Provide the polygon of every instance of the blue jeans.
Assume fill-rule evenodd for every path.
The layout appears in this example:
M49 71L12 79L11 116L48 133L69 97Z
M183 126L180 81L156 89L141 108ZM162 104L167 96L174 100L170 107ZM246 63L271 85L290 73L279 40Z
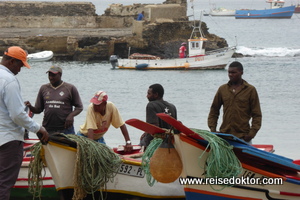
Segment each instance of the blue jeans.
M102 136L101 138L94 140L95 141L99 143L106 144L105 140ZM83 134L79 131L78 130L77 135L87 137L87 136Z
M72 126L66 129L58 130L47 130L49 134L57 133L58 131L58 133L71 134L75 134L75 131L74 126Z

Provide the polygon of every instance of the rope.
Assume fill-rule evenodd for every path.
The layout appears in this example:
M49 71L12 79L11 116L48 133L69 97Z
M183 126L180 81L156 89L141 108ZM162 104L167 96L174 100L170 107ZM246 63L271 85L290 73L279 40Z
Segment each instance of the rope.
M42 174L42 169L43 171L44 167L41 154L40 153L42 149L42 144L39 142L37 143L31 147L31 157L28 170L28 191L33 194L33 200L36 196L37 197L41 200L41 193L43 185L43 181L42 180L44 176L45 178L46 172L44 169L44 174ZM33 157L34 154L34 159Z
M233 146L228 143L227 141L208 131L196 129L191 129L196 133L206 140L208 144L205 150L199 157L199 162L203 156L208 148L210 148L206 161L205 170L205 178L228 178L237 177L242 171L242 167L240 162L233 151ZM210 186L216 191L222 190L226 187L230 187L232 185L222 185L220 189L215 188L211 185Z
M146 177L146 178L148 185L152 187L156 181L152 176L150 172L150 160L154 153L157 149L162 143L163 141L163 139L159 138L154 138L147 147L145 152L144 153L142 157L142 161L141 166L145 173Z
M85 137L74 135L69 134L62 136L77 142L77 152L76 157L73 184L74 182L74 194L72 200L79 200L84 198L88 194L92 194L98 190L100 190L102 196L101 188L109 181L113 181L113 179L117 173L120 166L122 162L119 156L104 144L99 143L89 139ZM42 161L40 154L41 147L41 143L39 142L32 147L40 150L32 151L32 155L35 159L31 159L30 167L34 169L37 168L37 170L30 170L29 176L29 180L32 180L34 184L30 184L30 190L35 190L31 187L41 188L38 190L40 191L43 185L38 185L42 182L40 173L43 166ZM39 195L40 198L40 192Z

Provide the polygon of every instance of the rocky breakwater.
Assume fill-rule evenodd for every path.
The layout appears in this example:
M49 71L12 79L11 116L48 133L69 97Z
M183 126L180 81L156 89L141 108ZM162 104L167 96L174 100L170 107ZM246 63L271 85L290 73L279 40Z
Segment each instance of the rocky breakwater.
M18 2L0 1L0 26L1 30L0 35L0 54L9 46L16 45L21 46L32 53L44 50L52 50L54 53L54 60L73 60L82 61L103 60L108 61L111 54L116 54L122 57L127 57L130 48L132 53L138 52L159 55L163 57L176 57L181 42L185 41L189 38L192 28L192 22L189 22L186 16L186 0L168 0L162 4L151 5L145 4L135 4L131 6L124 6L121 4L112 4L105 12L105 14L98 16L95 11L95 7L92 3L84 2ZM208 49L214 49L227 46L226 40L209 33L205 23L203 23L201 28L210 42L206 45ZM134 19L142 9L145 13L145 21L135 21Z

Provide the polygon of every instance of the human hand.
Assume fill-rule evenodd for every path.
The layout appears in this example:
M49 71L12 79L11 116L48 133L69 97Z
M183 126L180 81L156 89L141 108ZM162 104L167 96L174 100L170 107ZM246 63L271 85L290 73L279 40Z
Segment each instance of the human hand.
M133 150L133 146L130 144L126 144L124 147L124 152L131 152Z
M49 139L49 135L46 129L45 129L42 125L37 133L37 135L40 140L42 144L47 144L47 143Z
M26 101L24 102L25 106L28 106L30 108L32 106L30 102L28 101Z
M74 117L70 115L66 118L65 125L65 129L66 129L72 126L74 122Z
M141 140L148 134L145 132L141 135L140 140Z
M251 141L253 138L250 136L247 135L243 137L243 140L247 142Z

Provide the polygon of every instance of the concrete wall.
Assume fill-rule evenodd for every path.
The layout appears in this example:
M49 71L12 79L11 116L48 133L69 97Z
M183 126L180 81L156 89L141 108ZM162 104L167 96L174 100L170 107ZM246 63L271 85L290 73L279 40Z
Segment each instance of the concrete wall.
M5 17L0 17L0 23L1 28L8 28L12 27L23 28L96 28L99 26L97 25L95 16L66 16L62 17L52 16L43 17L29 16L9 16Z
M26 28L97 28L96 17L95 7L92 3L86 2L51 2L9 1L0 1L0 27L5 28L13 27Z
M23 28L118 28L131 27L137 16L141 11L145 11L145 19L149 22L154 22L158 19L163 20L171 20L175 21L186 17L186 8L183 4L158 4L154 5L144 4L135 4L131 5L113 4L108 8L106 10L104 15L98 16L96 13L95 6L89 2L43 2L21 1L0 1L0 28L8 28L12 27ZM176 0L182 3L183 0Z
M104 28L108 28L112 27L114 28L129 27L134 26L135 20L140 12L144 11L145 21L150 22L163 21L167 21L188 20L186 16L187 12L186 6L178 4L157 4L153 5L147 4L135 4L127 6L123 6L122 4L113 4L105 11L105 15L99 16L98 21L99 27ZM138 30L133 30L134 34ZM141 26L136 25L139 27Z
M172 21L177 21L186 17L187 14L186 7L182 6L178 4L164 4L160 5L151 5L145 6L145 10L148 11L148 17L145 19L151 22L166 20L167 21L174 20Z
M133 35L141 38L142 37L143 29L143 28L145 21L135 21L137 20L133 21L132 30Z

